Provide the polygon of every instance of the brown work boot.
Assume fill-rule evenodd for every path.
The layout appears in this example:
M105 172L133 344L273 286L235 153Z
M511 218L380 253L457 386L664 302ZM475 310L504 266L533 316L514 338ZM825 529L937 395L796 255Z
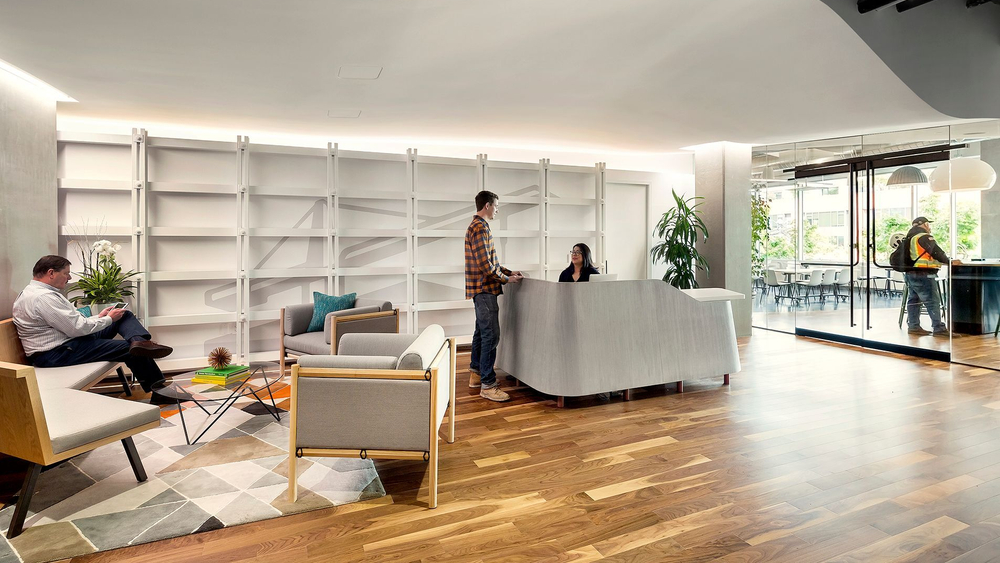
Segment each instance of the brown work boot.
M504 402L510 400L510 396L498 387L492 387L488 388L483 388L480 393L480 396L486 399L497 402Z
M165 357L172 353L173 349L169 346L161 345L153 341L147 340L137 340L132 342L129 349L129 353L134 356L147 358L158 359Z
M477 372L470 369L470 373L469 388L477 388L481 387L481 375Z

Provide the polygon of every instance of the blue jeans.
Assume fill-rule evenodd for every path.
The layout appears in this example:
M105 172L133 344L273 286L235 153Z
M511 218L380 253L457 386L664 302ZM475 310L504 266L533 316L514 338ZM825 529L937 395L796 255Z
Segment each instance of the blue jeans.
M34 366L46 368L67 366L99 361L124 362L129 368L145 391L151 391L151 384L164 378L154 359L132 356L129 352L130 343L135 340L148 340L151 336L130 311L126 311L120 319L101 331L72 339L50 350L33 354L29 359ZM113 339L120 334L125 340Z
M941 319L941 312L938 288L937 287L936 272L907 272L904 277L908 290L908 296L906 304L908 329L920 328L920 304L923 303L932 322L932 330L937 331L947 330L946 326Z
M477 372L481 375L482 388L498 387L494 365L496 358L496 350L499 342L500 334L499 315L497 295L485 293L480 293L475 295L473 299L476 317L476 326L472 341L472 346L470 364L471 371Z

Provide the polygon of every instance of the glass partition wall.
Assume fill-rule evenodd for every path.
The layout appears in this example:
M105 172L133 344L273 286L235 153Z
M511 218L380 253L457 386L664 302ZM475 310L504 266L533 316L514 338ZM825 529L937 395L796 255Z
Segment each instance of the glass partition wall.
M989 122L754 148L753 158L752 201L754 298L752 319L755 327L826 338L870 347L1000 369L1000 283L1000 188L966 190L969 161L983 161L1000 167L1000 122ZM889 256L919 215L929 219L933 236L949 258L932 283L939 298L939 312L949 334L918 334L908 330L906 302L910 295L905 276L889 267ZM933 329L926 305L918 307L921 328Z

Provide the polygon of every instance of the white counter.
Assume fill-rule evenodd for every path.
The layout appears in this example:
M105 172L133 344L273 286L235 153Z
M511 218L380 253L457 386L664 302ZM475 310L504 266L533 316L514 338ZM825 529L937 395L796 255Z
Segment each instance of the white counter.
M526 278L521 284L507 284L500 300L501 337L496 366L539 391L558 396L579 396L710 377L719 377L741 371L730 300L743 298L743 294L715 288L681 291L659 280L645 280L581 283L559 283Z

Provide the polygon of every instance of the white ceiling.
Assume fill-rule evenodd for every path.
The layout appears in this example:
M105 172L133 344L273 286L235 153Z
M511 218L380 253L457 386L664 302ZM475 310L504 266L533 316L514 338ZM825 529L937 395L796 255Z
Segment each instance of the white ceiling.
M374 137L545 145L581 149L660 152L712 141L764 143L904 128L949 120L915 96L834 12L819 0L462 0L277 1L269 0L164 1L160 0L0 0L0 58L41 78L80 101L59 106L60 116L176 124L349 138ZM384 66L379 80L342 80L336 76L343 65ZM330 119L328 110L362 110L359 119Z

